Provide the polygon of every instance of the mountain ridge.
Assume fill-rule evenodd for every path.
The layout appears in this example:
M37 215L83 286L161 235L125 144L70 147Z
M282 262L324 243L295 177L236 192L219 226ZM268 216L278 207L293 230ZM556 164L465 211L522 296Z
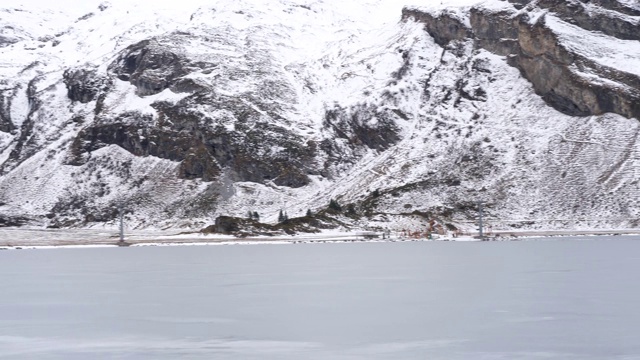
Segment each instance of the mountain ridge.
M467 229L475 214L475 201L484 200L496 227L564 228L569 227L637 227L639 90L635 75L624 70L640 63L635 51L638 40L617 38L572 24L567 11L552 1L535 2L471 1L457 7L404 7L391 22L378 8L376 25L366 25L367 12L354 19L323 2L281 1L260 8L244 0L223 8L182 9L179 22L170 20L155 27L123 15L132 10L118 4L104 4L57 37L20 41L3 47L0 107L0 215L8 223L18 218L37 226L101 226L115 223L117 202L129 202L128 221L140 227L206 227L219 215L243 216L249 211L259 212L263 221L275 223L279 208L293 215L324 210L332 198L352 207L357 216L336 215L336 221L353 227L422 226L431 220ZM584 49L581 38L616 52L623 41L626 53L606 54ZM55 52L58 48L64 54L27 64L19 55ZM578 14L612 14L613 2L604 2ZM626 12L616 12L623 23L638 21L632 6L617 3ZM88 45L83 33L117 47ZM129 28L115 37L107 32L121 22ZM552 82L542 75L558 74Z

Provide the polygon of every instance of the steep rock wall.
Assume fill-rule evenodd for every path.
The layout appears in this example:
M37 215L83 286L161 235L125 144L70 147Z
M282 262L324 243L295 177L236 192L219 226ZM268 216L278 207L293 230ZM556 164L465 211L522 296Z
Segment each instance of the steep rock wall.
M514 8L498 11L481 8L472 8L469 13L469 27L461 18L445 13L435 15L413 8L404 8L403 19L412 19L425 24L425 29L439 45L447 47L453 41L473 41L475 46L503 56L507 56L509 64L518 68L526 79L532 83L537 93L556 109L570 115L578 116L595 115L611 112L630 118L640 118L640 78L636 75L597 63L565 46L551 28L545 24L545 15L533 20L527 10L518 11ZM606 30L616 26L600 17L601 22L591 22L582 18L583 12L571 12L571 4L551 0L541 2L544 8L559 10L561 18L567 19L579 24L590 23L586 29L614 33ZM624 39L633 38L638 35L638 31L625 30L615 34ZM595 75L606 81L593 81L583 73Z

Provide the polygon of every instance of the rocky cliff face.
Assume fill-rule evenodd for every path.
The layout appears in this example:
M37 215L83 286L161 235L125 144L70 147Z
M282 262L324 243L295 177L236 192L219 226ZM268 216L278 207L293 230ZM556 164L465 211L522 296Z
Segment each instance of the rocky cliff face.
M68 69L63 74L63 80L66 86L68 98L72 101L77 101L81 103L88 103L96 99L99 94L103 94L109 90L111 84L110 78L100 76L94 71L82 69Z
M590 31L597 31L610 36L625 40L640 40L640 34L638 31L639 21L635 17L640 16L640 11L634 9L626 6L616 1L595 1L591 2L571 1L544 0L534 3L530 1L532 7L534 6L548 10L561 19L569 23Z
M181 77L193 71L193 66L189 60L182 57L177 53L171 51L171 47L164 46L155 39L143 41L137 44L132 45L123 51L113 63L109 67L109 71L112 73L120 80L129 82L136 87L138 96L144 96L157 94L170 87L176 85L176 80ZM167 42L180 41L171 37L168 39L163 39ZM209 67L213 64L197 64L201 67Z
M10 104L7 103L9 96L5 96L3 93L3 96L0 96L0 131L3 132L8 133L15 129L14 125L10 119L9 110Z
M640 19L626 13L636 14L634 9L606 2L607 8L599 7L595 4L576 1L545 0L532 2L522 1L512 1L520 10L507 6L497 9L478 7L470 9L466 17L461 18L446 13L435 15L412 8L404 8L403 19L413 18L425 24L425 28L441 46L446 46L454 41L473 41L475 46L508 58L510 64L518 68L533 85L537 93L558 110L573 116L599 115L610 111L631 118L640 118L640 77L637 72L630 72L592 59L560 38L573 30L576 37L583 36L583 30L597 31L622 40L639 40Z

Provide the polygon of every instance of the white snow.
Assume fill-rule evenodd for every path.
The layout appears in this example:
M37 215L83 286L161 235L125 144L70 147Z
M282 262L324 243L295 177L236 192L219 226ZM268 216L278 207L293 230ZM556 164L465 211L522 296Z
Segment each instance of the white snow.
M110 93L105 100L105 110L114 114L136 111L142 114L149 114L155 116L157 111L150 106L155 102L162 101L173 103L177 102L190 94L186 93L175 93L168 89L154 95L141 97L135 94L136 87L128 82L116 80L115 83L114 91Z

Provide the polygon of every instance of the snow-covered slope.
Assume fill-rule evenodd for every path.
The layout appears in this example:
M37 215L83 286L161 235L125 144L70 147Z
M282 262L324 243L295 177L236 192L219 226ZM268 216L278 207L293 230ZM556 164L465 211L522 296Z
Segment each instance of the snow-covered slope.
M324 209L333 197L363 217L341 220L364 224L371 221L393 226L412 213L464 228L474 215L474 202L484 200L495 226L562 227L636 227L638 209L639 123L634 114L635 79L640 63L637 40L621 39L575 26L542 5L518 9L504 1L432 2L403 11L403 4L390 0L332 2L326 1L190 0L177 3L80 2L61 11L30 2L1 9L0 56L0 218L5 223L27 223L46 226L88 226L114 222L118 202L127 203L129 221L139 226L202 227L220 215L244 216L249 210L260 213L262 221L276 221L280 207L293 216ZM540 82L510 60L513 56L478 42L478 11L503 15L516 30L520 15L533 25L542 13L555 45L573 54L566 70L584 80L576 85L563 80ZM602 86L594 91L620 100L610 108L584 94L577 100L571 97L577 87ZM449 17L457 21L455 34L436 33ZM563 107L568 100L581 112L579 118ZM541 86L548 86L556 97L541 93ZM638 21L633 15L619 14L626 21ZM617 88L629 94L618 98Z

